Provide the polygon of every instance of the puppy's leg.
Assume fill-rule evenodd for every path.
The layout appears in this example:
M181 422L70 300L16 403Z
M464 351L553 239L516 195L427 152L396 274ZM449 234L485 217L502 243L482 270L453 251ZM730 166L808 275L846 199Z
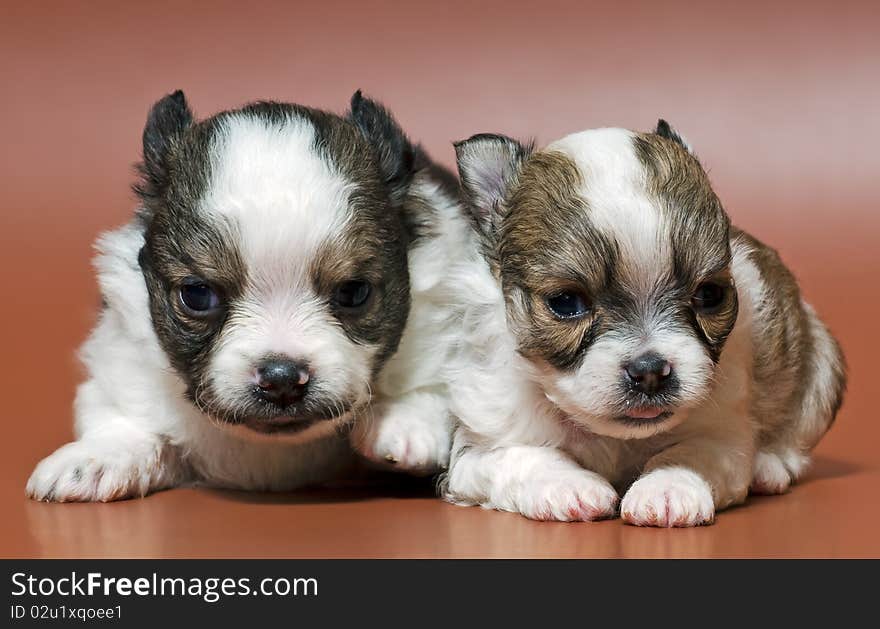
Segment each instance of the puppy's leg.
M628 523L641 526L682 527L710 524L714 521L715 512L745 499L751 477L753 450L747 430L738 435L732 434L689 438L663 451L648 461L644 473L625 494L621 504L621 517Z
M757 494L780 494L788 490L791 484L797 481L809 466L811 450L830 427L840 406L845 387L845 364L840 347L809 305L803 304L804 311L809 331L809 345L812 351L809 362L805 365L804 386L799 399L794 405L788 399L779 401L779 413L784 413L790 418L787 423L761 435L761 444L755 460L751 492Z
M775 446L771 448L763 448L756 454L753 467L753 476L750 487L750 493L763 495L780 494L785 493L793 482L798 478L809 465L809 456L801 453L793 448Z
M457 504L472 505L519 513L531 519L566 521L590 521L614 516L619 498L609 482L597 474L584 469L560 450L550 447L519 446L485 449L475 446L460 447L456 442L457 455L444 482L444 499Z
M85 415L88 426L78 440L64 445L39 463L29 479L26 489L27 495L36 500L64 502L73 501L109 501L140 496L176 485L186 478L187 472L176 448L169 444L162 436L149 432L135 422L120 415L105 404L94 380L81 385L78 397L78 411Z
M120 425L107 430L87 435L60 448L39 463L29 479L26 490L31 499L61 502L80 501L110 501L133 497L141 497L154 491L172 486L179 482L179 464L169 447L154 435Z
M417 390L393 399L374 402L369 416L357 418L352 434L352 444L363 456L377 464L416 474L429 475L447 468L452 436L452 422L445 392L430 390Z

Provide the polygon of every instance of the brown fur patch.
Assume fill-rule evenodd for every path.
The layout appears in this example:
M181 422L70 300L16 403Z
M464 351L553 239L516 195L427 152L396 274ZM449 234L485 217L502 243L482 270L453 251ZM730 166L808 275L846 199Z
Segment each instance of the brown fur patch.
M520 175L519 184L513 191L508 202L509 208L503 224L499 252L504 271L502 279L509 286L523 280L544 293L558 287L546 285L548 281L568 282L580 285L588 293L601 289L610 280L610 268L617 253L611 243L592 226L588 216L589 210L580 193L581 177L576 165L566 156L556 152L541 152L535 154L526 164Z
M781 260L777 252L743 231L733 228L731 241L749 250L748 258L759 271L764 285L763 299L755 306L756 316L762 324L756 332L753 376L756 385L751 411L761 427L759 442L762 447L773 450L779 445L790 444L804 451L811 449L832 423L840 405L845 387L846 371L842 352L818 320L814 321L803 305L799 288L794 277ZM817 333L828 335L836 355L830 363L817 364ZM817 381L817 370L830 370L834 384L827 400ZM823 417L803 417L803 409L812 396L816 398L815 408Z
M611 243L590 224L587 205L580 194L582 180L578 168L567 156L553 151L534 153L524 166L508 199L498 250L503 288L507 296L512 320L519 333L520 351L527 356L540 357L561 368L572 364L592 337L591 330L596 319L594 314L577 319L558 320L546 306L546 299L564 290L581 293L588 302L606 286L617 254Z
M738 314L738 298L730 273L729 220L698 159L677 142L654 134L638 134L634 140L636 154L646 170L648 192L656 200L668 224L673 247L673 264L672 275L680 282L685 293L692 294L702 282L712 281L726 288L723 305L712 314L694 313L694 321L714 359L717 360L726 338L732 330Z
M674 250L674 271L677 276L688 275L701 278L723 270L730 262L730 253L728 239L729 221L719 200L713 190L706 174L697 159L679 144L652 134L638 134L634 140L636 154L646 170L648 192L657 202L670 226Z
M379 352L374 364L374 372L378 370L396 349L408 316L410 301L408 286L408 271L405 250L406 235L399 224L383 225L368 218L357 206L367 203L366 199L359 199L355 196L352 201L354 215L348 228L324 243L316 256L310 261L310 273L315 294L329 302L348 337L357 342L379 345ZM335 307L332 300L338 285L350 281L367 281L371 287L369 298L363 306L351 311Z

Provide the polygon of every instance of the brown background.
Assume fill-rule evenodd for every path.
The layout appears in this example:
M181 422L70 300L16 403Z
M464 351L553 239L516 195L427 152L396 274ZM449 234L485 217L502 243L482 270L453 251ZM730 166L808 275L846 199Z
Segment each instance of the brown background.
M0 28L0 177L0 332L3 429L0 445L0 556L652 556L880 556L880 464L876 405L878 232L880 13L877 2L720 3L712 10L693 3L489 2L384 3L319 1L307 3L130 3L4 3ZM95 234L126 221L133 209L131 164L138 158L141 130L149 104L174 88L184 88L197 112L204 115L258 98L287 100L342 111L357 87L386 102L409 132L445 164L452 164L451 142L485 130L548 140L582 128L608 125L647 129L663 115L694 143L735 222L778 247L812 300L842 341L851 367L850 391L837 424L818 449L816 466L807 481L786 496L760 499L721 515L716 526L695 530L641 530L613 521L594 524L533 523L514 515L446 506L423 489L407 487L277 496L177 489L140 500L104 505L48 505L25 501L23 487L34 463L71 437L71 398L80 374L73 353L93 322L98 298L89 262Z

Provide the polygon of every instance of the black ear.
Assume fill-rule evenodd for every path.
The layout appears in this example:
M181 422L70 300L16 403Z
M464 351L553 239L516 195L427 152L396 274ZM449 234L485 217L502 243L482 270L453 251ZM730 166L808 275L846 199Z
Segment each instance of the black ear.
M145 179L136 191L143 196L154 196L167 184L166 156L169 144L193 123L193 116L182 91L177 90L155 103L149 113L143 133L143 156L142 173Z
M688 151L693 152L689 144L684 137L677 132L667 121L661 118L659 119L655 130L655 134L675 142L680 145Z
M465 140L454 144L462 188L467 202L480 228L487 234L491 232L497 224L500 205L511 186L517 179L523 165L533 150L533 144L524 145L513 139L502 135L490 134L479 134Z
M415 149L389 112L380 104L366 97L358 89L351 98L351 109L348 117L358 128L375 149L382 175L393 201L398 204L403 200L414 171Z

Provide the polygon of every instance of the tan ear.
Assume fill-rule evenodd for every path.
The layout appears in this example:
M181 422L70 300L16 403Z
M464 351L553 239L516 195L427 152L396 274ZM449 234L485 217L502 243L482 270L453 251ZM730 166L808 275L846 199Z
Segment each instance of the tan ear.
M509 137L495 134L479 134L454 144L460 178L466 201L477 223L483 231L489 232L494 224L501 204L510 188L518 177L523 165L533 151L533 144L525 145Z

